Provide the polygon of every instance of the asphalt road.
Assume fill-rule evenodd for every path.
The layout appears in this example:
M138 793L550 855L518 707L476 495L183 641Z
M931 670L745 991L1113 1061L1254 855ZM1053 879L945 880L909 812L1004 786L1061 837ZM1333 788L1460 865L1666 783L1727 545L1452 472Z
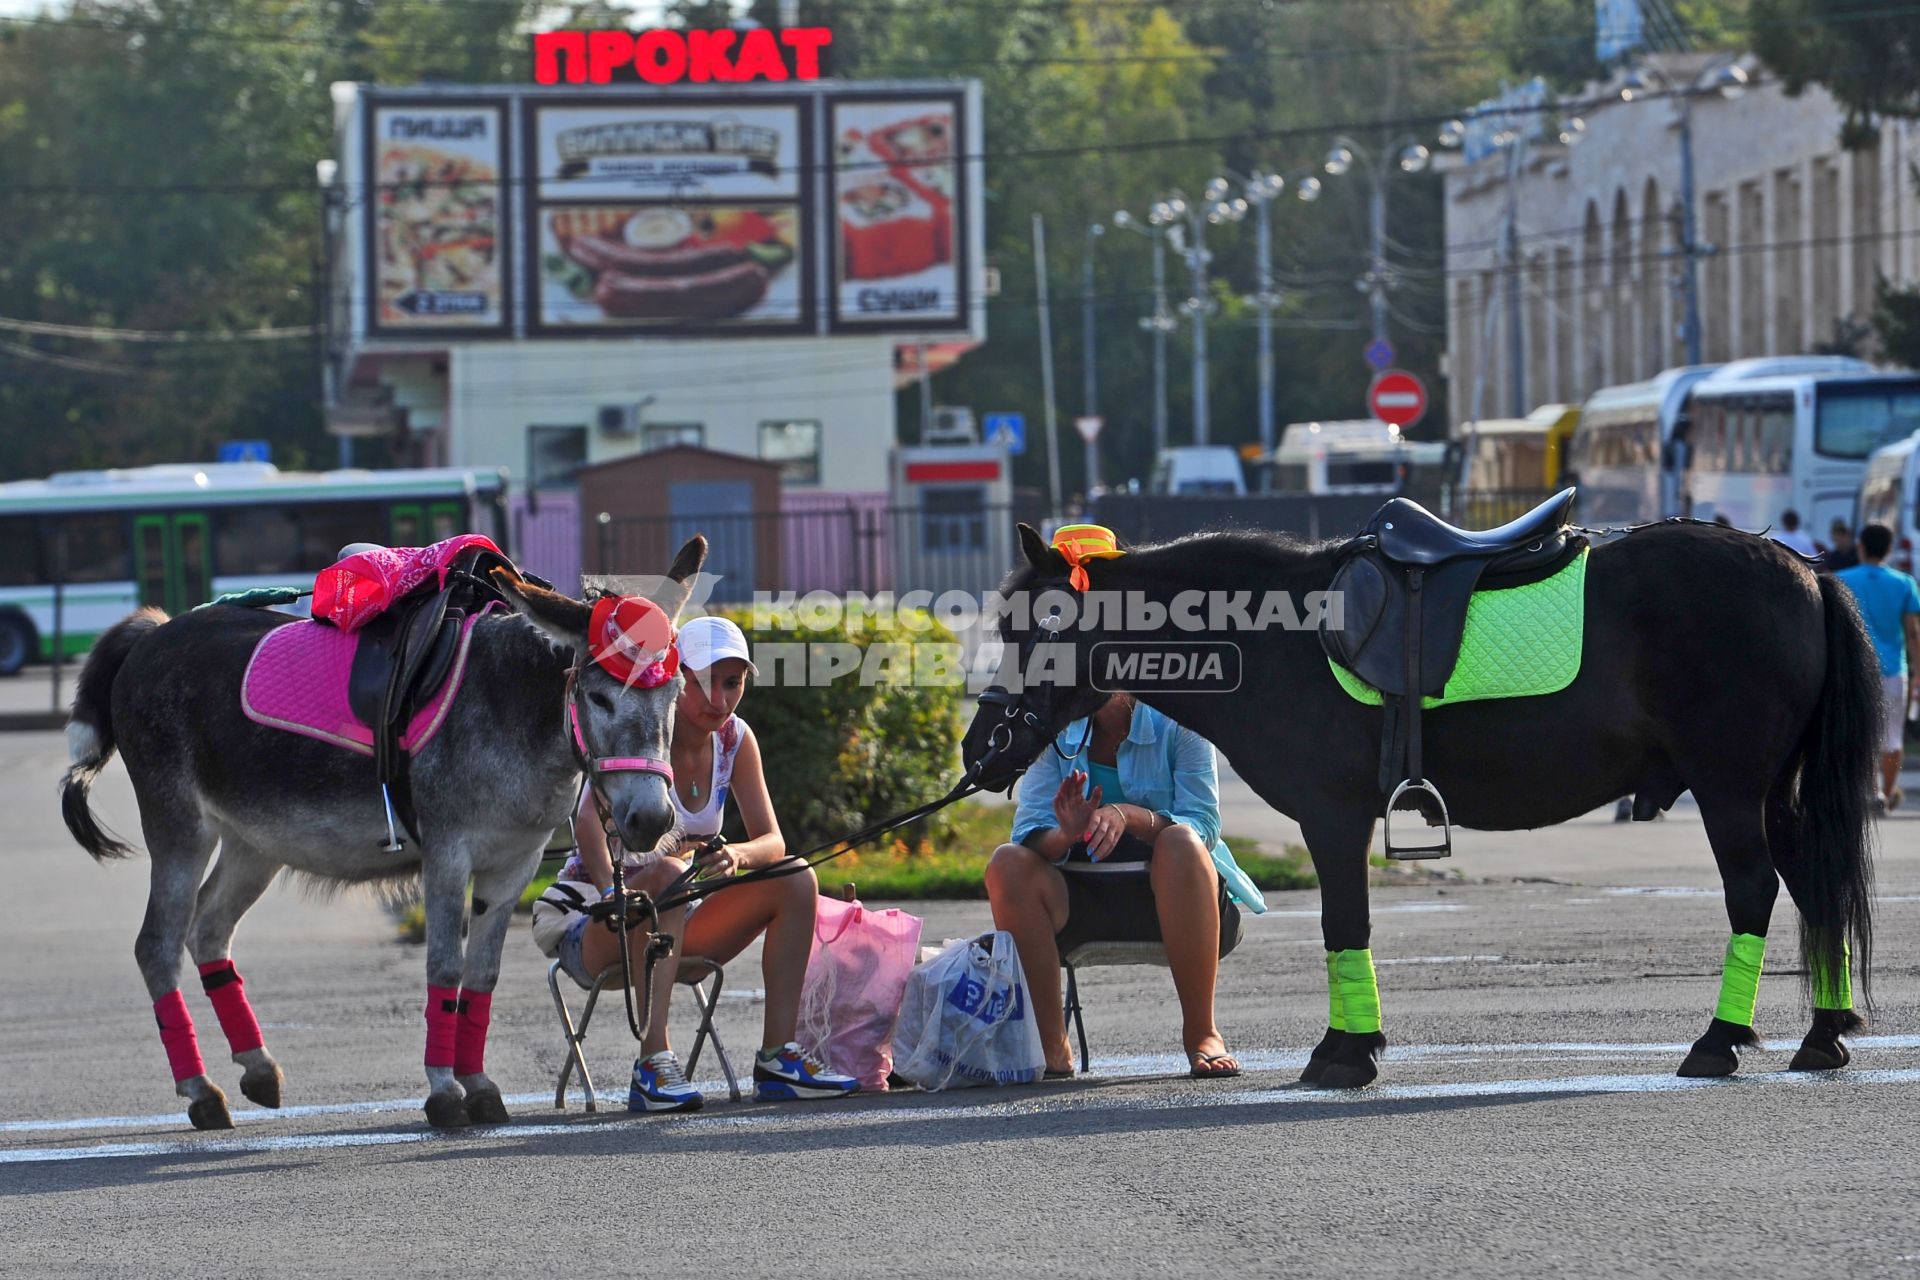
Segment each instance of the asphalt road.
M286 1110L273 1114L236 1100L237 1132L194 1134L173 1091L130 951L146 892L144 861L95 867L60 827L52 787L65 755L57 734L0 735L0 843L8 876L0 932L0 1274L391 1275L711 1273L796 1276L1114 1274L1566 1275L1704 1274L1920 1276L1920 1198L1912 1182L1920 1127L1920 820L1899 813L1882 824L1876 1018L1847 1072L1816 1079L1783 1071L1805 1019L1790 929L1781 927L1760 992L1767 1046L1729 1082L1678 1081L1671 1073L1711 1009L1727 927L1698 816L1683 807L1664 823L1616 827L1601 814L1548 832L1461 836L1457 868L1480 882L1397 886L1376 891L1374 939L1392 1048L1381 1083L1361 1094L1326 1094L1290 1085L1326 1014L1315 894L1278 894L1222 971L1219 1020L1250 1071L1236 1082L1194 1082L1181 1077L1172 990L1162 970L1097 969L1086 980L1095 1075L1068 1084L780 1107L729 1103L719 1090L697 1116L640 1118L550 1107L561 1044L531 937L516 929L495 1011L488 1066L516 1100L508 1128L437 1135L420 1120L421 960L370 901L277 887L243 925L235 952L288 1083ZM742 1051L758 1040L752 956L733 966L721 1028ZM597 1025L591 1055L602 1084L617 1096L633 1049L616 1015ZM1230 784L1226 825L1277 840L1288 828ZM982 904L926 906L930 941L982 928ZM110 824L137 831L124 774L112 768L96 794ZM203 997L189 995L212 1064L219 1037Z

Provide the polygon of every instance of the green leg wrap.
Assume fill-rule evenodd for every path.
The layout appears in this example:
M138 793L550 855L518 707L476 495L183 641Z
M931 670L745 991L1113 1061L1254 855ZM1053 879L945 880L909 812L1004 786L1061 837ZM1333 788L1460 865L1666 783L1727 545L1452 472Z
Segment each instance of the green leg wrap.
M1380 1000L1371 951L1366 949L1331 952L1329 957L1335 1002L1339 1005L1345 1025L1342 1029L1350 1033L1366 1035L1381 1030Z
M1335 953L1328 952L1326 962L1329 997L1329 1010L1328 1025L1330 1029L1343 1032L1347 1029L1341 988L1335 967Z
M1753 1027L1757 998L1757 992L1766 944L1764 937L1749 934L1737 933L1731 935L1725 956L1722 983L1714 1017L1745 1027Z
M1818 963L1811 965L1812 973L1813 1004L1816 1009L1842 1011L1851 1010L1853 1006L1850 978L1850 944L1843 941L1841 971L1836 975L1827 972L1825 966Z

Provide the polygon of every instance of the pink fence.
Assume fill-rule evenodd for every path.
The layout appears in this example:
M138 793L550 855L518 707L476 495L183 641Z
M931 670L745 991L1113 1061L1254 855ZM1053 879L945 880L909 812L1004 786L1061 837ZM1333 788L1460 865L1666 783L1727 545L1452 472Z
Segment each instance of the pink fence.
M841 595L852 590L879 591L891 588L890 528L887 494L874 492L830 493L787 491L782 494L781 580L778 589L802 592L822 590Z
M549 581L565 593L578 594L582 564L579 498L573 490L544 490L537 493L515 492L508 499L510 536L515 560L529 571Z

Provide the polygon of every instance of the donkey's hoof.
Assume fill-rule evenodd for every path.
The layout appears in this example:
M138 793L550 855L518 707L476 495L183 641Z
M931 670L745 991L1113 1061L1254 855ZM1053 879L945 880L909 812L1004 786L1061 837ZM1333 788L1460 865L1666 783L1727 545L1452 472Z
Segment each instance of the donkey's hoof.
M465 1099L465 1113L471 1122L477 1124L506 1124L510 1118L501 1095L497 1090L470 1092Z
M1789 1071L1816 1071L1837 1070L1846 1066L1850 1061L1850 1052L1844 1043L1838 1039L1818 1042L1809 1037L1802 1045L1789 1064Z
M282 1085L285 1077L278 1065L269 1063L264 1066L250 1068L241 1076L240 1089L244 1096L257 1105L268 1108L277 1109L282 1105Z
M199 1130L227 1130L235 1127L225 1097L217 1093L212 1095L195 1099L189 1104L188 1117L193 1127Z
M429 1124L436 1128L447 1129L465 1127L472 1122L467 1109L467 1101L463 1095L455 1093L435 1093L426 1100L425 1111Z
M1724 1052L1696 1047L1691 1051L1678 1069L1677 1076L1684 1078L1713 1078L1729 1076L1735 1073L1739 1064L1738 1056L1730 1051Z

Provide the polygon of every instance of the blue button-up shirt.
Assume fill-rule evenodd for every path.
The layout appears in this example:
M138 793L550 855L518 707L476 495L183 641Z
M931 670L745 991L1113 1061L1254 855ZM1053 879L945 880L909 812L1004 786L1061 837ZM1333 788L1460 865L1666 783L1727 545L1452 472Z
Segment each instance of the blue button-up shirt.
M1135 705L1128 735L1116 751L1116 767L1128 801L1190 828L1211 851L1212 860L1232 899L1257 915L1268 910L1262 893L1239 866L1221 836L1216 759L1212 744L1148 706ZM1083 753L1089 738L1089 722L1085 718L1072 722L1055 740L1055 749L1044 750L1027 771L1021 783L1012 831L1013 842L1024 843L1033 835L1059 826L1053 810L1053 797L1070 772L1087 764Z

